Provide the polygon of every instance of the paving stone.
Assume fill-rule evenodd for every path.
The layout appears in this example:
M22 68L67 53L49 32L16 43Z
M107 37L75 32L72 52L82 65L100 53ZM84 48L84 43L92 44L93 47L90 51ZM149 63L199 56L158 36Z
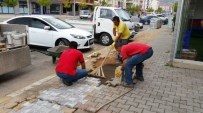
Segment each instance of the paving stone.
M144 108L137 108L133 106L130 106L129 111L133 111L137 113L142 113L143 109Z
M156 99L154 101L155 103L159 103L165 105L167 101L166 100L162 100Z
M138 99L142 99L142 95L132 94L131 97L134 98Z
M97 98L95 101L95 102L102 103L106 103L108 100Z
M187 105L190 106L196 107L200 108L200 104L199 103L195 103L190 101L187 101Z
M116 107L118 104L118 102L111 102L109 105Z
M139 103L138 108L143 108L149 110L151 109L151 106L147 105L140 104Z
M138 106L138 103L130 101L128 101L124 104L129 105L136 107Z
M79 109L74 112L75 113L87 113L89 112Z
M146 100L135 99L134 102L138 102L137 103L145 105L146 104Z
M194 107L194 111L197 112L203 112L203 109L202 108Z
M162 100L169 101L169 102L173 102L173 99L168 98L164 97L162 97Z
M117 99L114 101L120 103L125 104L127 100L121 99Z
M178 107L172 107L172 111L173 111L181 113L186 113L188 111L186 109L182 109Z
M111 111L101 110L100 110L96 113L113 113Z
M163 108L153 107L152 106L151 111L159 113L164 113L164 109Z
M12 109L18 105L19 104L15 102L11 102L7 104L6 105L7 110L8 109Z
M105 96L105 97L102 98L109 101L113 99L113 98L109 96Z
M159 105L159 103L155 103L150 101L147 101L146 105L148 105L154 107L158 107Z
M180 108L184 109L193 110L193 107L192 106L188 106L186 105L180 104Z
M203 112L194 111L196 112L189 110L187 110L187 113L201 113Z
M106 110L114 111L112 112L117 112L117 113L121 111L121 108L111 106Z
M162 97L163 96L156 95L152 95L151 93L150 97L156 99L161 99Z
M133 112L127 111L122 109L120 112L121 113L135 113Z
M144 108L143 113L155 113L157 112L153 112L148 110L145 110Z
M168 110L172 110L172 106L169 106L160 104L159 107L160 108L167 109Z
M119 108L127 110L129 109L130 105L122 104L120 103L116 106Z
M65 113L74 113L72 112L76 111L76 109L68 108L66 107L61 110Z
M148 101L154 102L154 98L149 98L151 97L146 98L148 97L144 97L141 99Z
M122 99L129 101L134 101L134 98L128 96L124 96Z
M179 107L179 103L177 103L167 102L167 106L170 106ZM175 101L175 100L174 99L174 101Z
M177 112L169 110L165 110L165 113L180 113L178 112Z

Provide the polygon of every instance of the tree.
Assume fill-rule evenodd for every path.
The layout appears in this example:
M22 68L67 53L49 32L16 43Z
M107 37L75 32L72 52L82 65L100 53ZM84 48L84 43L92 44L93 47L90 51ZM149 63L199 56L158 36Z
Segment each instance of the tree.
M173 12L177 12L178 4L177 0L173 5Z
M41 14L43 14L43 7L47 7L47 6L51 5L52 1L53 0L38 0L38 3L41 7Z
M160 7L155 11L158 13L162 13L163 11L164 10Z
M94 11L94 8L97 6L99 6L99 4L94 2L93 7L92 5L91 11Z
M137 14L140 10L140 9L139 5L135 5L137 6L133 5L130 4L126 6L127 11L131 13L133 16L136 12Z
M13 7L14 13L15 15L15 11L14 7L18 4L18 0L4 0L3 5L10 7ZM8 10L9 10L9 9L8 8Z
M67 9L71 7L71 0L61 0L61 2L63 5L63 6L66 10L67 13Z
M100 1L100 5L103 6L109 6L109 5L105 0L101 0L103 1Z
M147 8L147 12L153 12L155 10L152 8Z
M87 6L86 0L81 0L81 3L79 5L80 9L84 9L88 7Z

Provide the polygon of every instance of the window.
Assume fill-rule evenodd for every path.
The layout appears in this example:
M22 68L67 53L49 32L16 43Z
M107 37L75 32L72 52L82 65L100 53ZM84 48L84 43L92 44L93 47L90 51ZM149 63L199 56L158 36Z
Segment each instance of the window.
M48 26L46 23L38 19L33 19L32 18L30 27L42 29L44 29L45 26Z
M27 25L29 26L30 18L18 18L8 21L9 24L14 24Z
M100 12L100 18L103 18L112 19L115 15L111 10L107 9L101 9Z

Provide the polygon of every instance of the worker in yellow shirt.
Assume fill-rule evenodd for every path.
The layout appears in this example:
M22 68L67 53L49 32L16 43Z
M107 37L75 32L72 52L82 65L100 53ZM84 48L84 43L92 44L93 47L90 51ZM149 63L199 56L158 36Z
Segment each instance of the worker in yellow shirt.
M130 35L130 31L128 27L125 23L120 20L118 16L114 16L112 20L113 22L113 33L115 37L114 39L115 43L119 43L123 45L127 44L129 40Z

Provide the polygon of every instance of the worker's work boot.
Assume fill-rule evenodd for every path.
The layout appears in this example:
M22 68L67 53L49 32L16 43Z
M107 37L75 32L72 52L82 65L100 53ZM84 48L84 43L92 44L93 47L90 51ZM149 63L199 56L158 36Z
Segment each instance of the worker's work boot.
M135 76L134 79L136 79L140 81L144 81L144 78L143 77L139 77Z
M134 88L134 84L129 84L125 82L120 83L125 87Z
M69 82L63 79L62 82L67 86L71 86L72 84L72 82Z

